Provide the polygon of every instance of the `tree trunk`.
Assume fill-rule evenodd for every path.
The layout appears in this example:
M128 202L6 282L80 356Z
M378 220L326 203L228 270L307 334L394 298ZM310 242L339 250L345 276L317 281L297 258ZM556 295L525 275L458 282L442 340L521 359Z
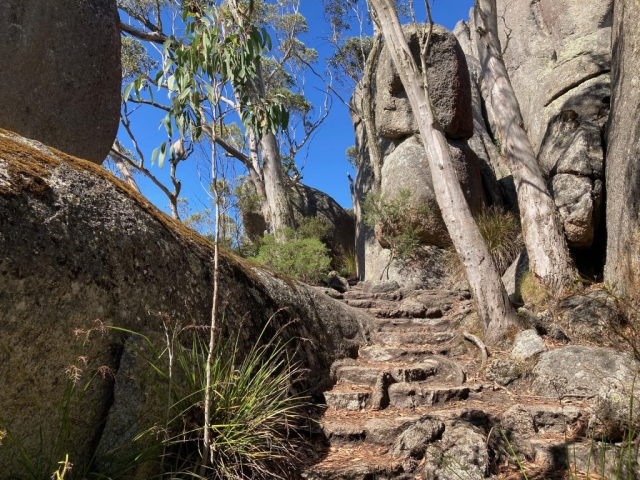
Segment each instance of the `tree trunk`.
M491 256L476 225L461 188L451 159L448 144L433 111L426 84L426 72L420 72L409 49L396 13L392 0L368 0L378 17L390 52L405 89L418 124L422 140L426 149L435 195L445 223L457 252L463 262L471 290L475 298L479 317L485 328L486 339L490 343L500 341L509 325L517 325L517 317L512 307Z
M263 172L264 182L267 206L268 206L269 216L266 220L271 233L275 233L280 229L284 227L294 228L294 216L285 190L284 179L284 175L277 141L273 133L269 132L264 135L261 142L262 148Z
M495 115L495 119L499 137L515 182L522 224L523 236L530 262L530 270L550 291L560 293L564 287L575 280L576 273L571 260L559 215L555 203L548 190L526 132L517 100L501 55L501 48L498 35L496 5L495 0L476 0L475 17L477 32L478 50L482 66L483 78L487 85Z

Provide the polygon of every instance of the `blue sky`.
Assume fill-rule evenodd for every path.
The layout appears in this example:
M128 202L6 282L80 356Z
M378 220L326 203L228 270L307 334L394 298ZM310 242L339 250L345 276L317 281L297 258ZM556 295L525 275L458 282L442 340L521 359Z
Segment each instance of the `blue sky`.
M337 98L329 115L306 150L300 152L297 159L298 166L304 162L302 182L329 194L345 208L352 207L346 173L356 176L345 157L345 150L354 143L354 134L348 110ZM319 55L317 71L325 71L325 59L332 54L332 48L326 39L329 35L330 29L324 18L321 0L301 0L300 13L306 16L310 31L303 39L308 46L317 50ZM189 198L190 207L195 210L199 209L208 202L202 185L207 183L204 163L190 160L180 165L179 175L183 185L182 196ZM432 12L434 21L450 29L461 19L466 19L474 0L437 0L433 3ZM162 115L145 113L134 125L141 146L149 160L152 150L164 140L163 132L157 129ZM152 183L141 179L139 183L144 194L160 208L168 212L168 200ZM321 105L325 95L320 91L324 86L319 82L310 77L306 89L307 98L315 105ZM421 1L415 1L418 21L424 20L424 7ZM164 171L158 172L157 166L149 167L162 178L168 179L168 166L164 165ZM242 173L239 166L235 174ZM122 131L118 138L125 138Z

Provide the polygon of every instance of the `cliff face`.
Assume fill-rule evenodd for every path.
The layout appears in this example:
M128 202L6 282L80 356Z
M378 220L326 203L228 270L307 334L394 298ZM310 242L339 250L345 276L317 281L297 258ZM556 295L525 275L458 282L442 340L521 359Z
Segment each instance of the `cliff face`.
M640 15L640 5L637 1L615 1L613 27L613 45L611 115L609 119L607 139L608 143L606 171L607 197L606 217L607 235L607 251L605 273L605 280L616 287L619 292L636 299L640 288L640 281L638 277L640 270L640 88L638 80L638 72L640 68L640 34L637 21Z
M497 4L503 57L519 102L527 132L561 216L568 243L580 264L585 258L591 271L602 272L605 238L605 153L607 146L606 126L611 102L611 44L613 5L612 0L599 0L587 3L575 0L506 1L499 0ZM430 50L430 64L439 65L442 76L428 81L433 88L433 103L449 139L461 139L472 151L464 154L466 168L479 169L480 175L462 175L460 181L476 178L466 185L470 206L475 209L484 204L503 206L517 212L517 198L511 175L495 135L494 111L478 59L475 12L472 8L469 20L459 22L453 32L458 42L449 49ZM376 135L383 156L382 192L389 191L389 186L412 185L418 202L432 201L425 157L419 150L408 148L417 129L405 95L392 73L391 60L382 51L374 71L371 91ZM361 278L373 280L388 256L362 224L357 247L360 254ZM358 195L361 200L376 187L372 181L374 171L363 129L362 114L353 117L360 154ZM441 224L435 223L423 242L427 245L441 246L446 235ZM460 59L460 51L464 52L464 67L457 71L446 70L454 58ZM454 112L474 123L472 132L464 122L449 122L455 116L448 112ZM361 103L364 82L355 91L353 102L356 106ZM443 81L447 86L449 103L441 102ZM457 130L449 129L449 124L465 127ZM406 268L401 277L408 278Z
M74 400L70 425L77 443L69 453L80 470L95 454L105 427L111 437L124 441L136 432L121 432L109 421L112 405L125 406L131 418L137 418L153 401L151 386L145 383L143 358L135 357L127 364L127 376L119 371L123 352L129 350L135 337L113 330L102 330L102 325L128 329L162 341L162 319L184 326L209 324L212 293L212 244L162 213L125 185L94 164L59 153L5 131L0 131L0 356L0 413L3 428L21 441L29 455L46 455L53 445L60 426L60 406L69 367L82 355L82 383L96 375L87 391ZM243 349L254 342L272 315L274 330L285 325L284 339L294 339L292 347L298 349L298 359L310 369L305 383L312 393L321 391L329 382L329 366L334 359L352 354L354 347L365 342L368 318L308 287L279 276L241 260L226 252L221 259L221 302L226 325L222 335L239 335ZM18 459L5 448L0 449L0 471L11 475ZM84 346L84 333L75 338L79 331L99 327ZM124 380L133 381L131 389L113 389ZM99 377L105 366L114 376Z

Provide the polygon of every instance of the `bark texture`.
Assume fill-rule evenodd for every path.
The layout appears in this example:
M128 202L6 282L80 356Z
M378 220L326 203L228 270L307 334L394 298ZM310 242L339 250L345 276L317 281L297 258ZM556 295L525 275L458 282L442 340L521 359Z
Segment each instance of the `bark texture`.
M394 62L399 73L418 123L421 136L426 149L436 197L439 207L455 248L463 262L471 290L475 298L479 317L485 326L487 341L492 342L499 340L506 328L517 323L516 315L510 303L492 259L476 225L459 184L449 151L445 136L436 120L428 95L428 85L424 84L424 77L413 59L412 53L406 41L393 4L390 0L369 0L377 15Z
M560 220L554 200L549 193L536 158L526 133L518 102L510 82L507 71L501 56L501 48L498 33L496 7L495 0L476 0L475 13L476 17L478 48L483 74L489 93L495 116L497 132L515 182L525 244L528 252L531 271L552 291L559 292L576 277Z

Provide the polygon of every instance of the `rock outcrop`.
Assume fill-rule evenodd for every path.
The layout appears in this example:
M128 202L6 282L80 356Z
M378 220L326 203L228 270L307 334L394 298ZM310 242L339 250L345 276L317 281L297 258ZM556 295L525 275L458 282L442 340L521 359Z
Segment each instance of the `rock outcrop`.
M362 206L368 194L379 190L383 202L392 200L408 189L411 195L408 207L428 207L431 214L422 224L421 242L424 246L420 261L413 263L394 260L389 266L390 253L384 240L384 232L375 236L373 229L366 227L361 220L356 246L359 262L360 279L377 280L382 276L402 283L435 286L441 279L437 268L433 270L433 263L440 261L441 252L433 248L446 246L450 241L435 199L426 153L418 136L418 128L406 94L387 48L384 46L372 73L371 86L375 131L382 157L380 185L375 185L372 162L362 120L367 112L358 111L353 117L356 130L356 137L358 172L355 184L357 201ZM486 154L481 160L467 143L474 131L474 108L472 91L466 56L452 33L440 26L435 25L427 65L427 73L430 95L439 122L447 137L459 180L472 211L480 212L487 202L483 183L495 191L499 190L494 173L493 180L484 181L484 165L489 161ZM418 34L415 25L404 25L405 36L418 64L420 52ZM359 110L364 93L362 82L356 89L352 104Z
M3 429L19 440L27 455L48 455L60 430L60 409L69 367L82 355L82 383L96 375L86 392L74 398L69 423L75 443L69 453L79 472L95 454L106 421L111 438L126 438L135 432L120 432L108 423L111 405L125 405L131 418L137 418L154 398L142 375L132 378L127 374L141 370L145 362L141 356L124 358L136 337L108 327L120 327L144 334L153 340L162 340L162 320L181 325L207 325L210 317L212 292L212 247L208 241L163 214L127 186L93 163L79 160L0 129L0 379L0 419ZM223 251L221 262L221 303L224 314L223 335L239 334L244 349L254 341L272 316L273 330L284 326L283 339L294 339L292 346L298 349L298 360L310 368L304 388L317 393L329 382L329 368L334 359L356 354L357 346L366 342L369 317L339 303L312 288L276 275ZM0 449L0 472L11 477L18 460L7 447ZM103 379L97 372L110 372ZM90 336L82 331L95 330Z
M497 7L500 17L499 25L504 60L519 103L529 137L540 164L549 181L549 186L563 220L569 247L587 248L592 246L600 225L604 194L603 184L604 148L602 132L609 113L611 53L611 0L600 0L589 3L588 7L580 0L543 0L532 2L528 0L498 0ZM471 25L460 24L456 30L469 55L474 55L475 28ZM486 120L493 132L490 100L485 92Z
M640 13L640 4L632 1L616 1L614 8L613 37L612 92L612 107L607 136L608 143L606 173L607 191L607 245L605 275L605 280L616 287L621 293L631 298L637 297L640 290L640 280L638 274L640 267L640 125L638 118L638 106L640 102L640 92L637 73L640 68L640 36L637 26L637 20Z
M118 129L120 113L121 64L119 18L115 0L5 0L0 5L0 63L2 67L2 80L0 84L0 127L39 141L72 155L101 164L111 148Z

